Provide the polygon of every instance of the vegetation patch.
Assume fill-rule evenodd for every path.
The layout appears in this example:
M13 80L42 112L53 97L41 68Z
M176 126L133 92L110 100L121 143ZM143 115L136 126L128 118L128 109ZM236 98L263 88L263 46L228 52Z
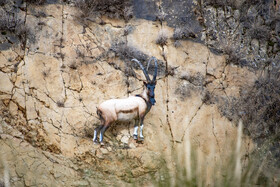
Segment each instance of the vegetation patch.
M167 44L168 37L167 32L166 30L161 30L158 35L156 40L156 44L161 45L159 46L163 46Z
M148 55L144 53L135 47L134 46L130 46L123 42L116 42L111 46L110 51L114 52L116 56L123 60L127 62L134 58L135 58L140 61L144 65L142 66L147 67L147 64L151 57ZM164 76L167 72L166 71L166 64L162 61L158 60L158 75ZM151 75L153 75L154 71L154 63L151 63L147 72ZM136 69L140 69L138 65L135 63L130 63L132 67Z
M47 1L45 0L26 0L27 3L38 5L42 5Z
M5 35L6 35L7 31L8 31L17 35L19 38L24 39L25 34L27 31L27 27L25 27L24 22L17 13L7 11L0 7L0 15L1 13L0 20L0 29L2 34Z
M176 40L181 40L190 38L194 38L198 37L196 35L190 28L186 27L179 27L174 30L173 39Z
M231 101L225 100L220 103L220 109L221 113L229 119L236 123L237 123L241 118L244 124L244 132L252 138L259 148L255 152L263 157L267 157L268 162L271 161L269 167L275 167L279 170L280 162L279 158L280 152L280 96L280 68L276 68L265 72L263 76L256 80L252 86L241 89L240 98L232 98Z
M275 135L279 136L278 138L280 139L280 76L280 68L276 68L270 71L269 71L263 76L258 79L252 87L246 88L242 90L240 98L234 103L234 107L237 111L235 113L236 117L242 119L245 127L250 135L255 139L259 139L268 138Z
M85 18L88 17L94 17L98 15L105 15L111 18L119 19L123 19L127 21L133 17L133 11L132 2L129 0L105 0L107 1L101 0L76 0L78 1L74 1L74 5L81 10L81 14L80 16Z

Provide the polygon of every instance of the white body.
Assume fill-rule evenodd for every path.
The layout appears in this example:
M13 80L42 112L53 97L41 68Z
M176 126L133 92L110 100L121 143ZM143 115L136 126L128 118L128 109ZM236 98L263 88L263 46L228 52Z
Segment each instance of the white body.
M135 96L131 96L125 99L111 99L104 102L99 105L98 110L102 112L102 117L103 117L105 121L109 122L118 121L129 121L134 119L138 119L142 116L144 116L147 108L147 105L144 99L140 97Z

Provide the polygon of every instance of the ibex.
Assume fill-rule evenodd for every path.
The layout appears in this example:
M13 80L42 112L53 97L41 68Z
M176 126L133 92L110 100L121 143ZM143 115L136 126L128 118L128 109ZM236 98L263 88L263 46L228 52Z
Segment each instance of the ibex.
M139 65L143 72L146 78L147 82L144 81L144 88L142 93L134 96L131 96L125 99L112 99L105 101L98 106L97 111L97 115L99 116L101 123L94 131L94 135L93 139L94 143L98 143L97 136L100 130L99 141L101 145L104 145L103 141L103 137L105 132L109 127L113 123L117 121L128 121L135 120L134 131L133 136L134 140L138 140L138 124L140 120L140 141L144 141L143 130L144 125L143 122L146 115L150 110L152 106L156 104L154 89L155 91L157 72L157 62L156 58L152 57L148 63L148 67L152 59L154 60L155 66L154 74L153 75L153 79L151 80L146 70L140 62L136 59L131 59Z

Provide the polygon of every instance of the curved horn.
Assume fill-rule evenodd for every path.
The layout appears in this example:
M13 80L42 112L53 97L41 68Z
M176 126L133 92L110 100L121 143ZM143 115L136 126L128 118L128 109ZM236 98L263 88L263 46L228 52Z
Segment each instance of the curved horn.
M151 58L154 59L155 67L153 78L152 82L155 82L156 81L157 73L157 59L154 57Z
M150 63L154 58L153 56L148 62L146 70L148 73L149 65L150 67Z
M150 78L142 64L136 59L132 59L132 61L134 61L139 65L143 72L148 82L151 82Z

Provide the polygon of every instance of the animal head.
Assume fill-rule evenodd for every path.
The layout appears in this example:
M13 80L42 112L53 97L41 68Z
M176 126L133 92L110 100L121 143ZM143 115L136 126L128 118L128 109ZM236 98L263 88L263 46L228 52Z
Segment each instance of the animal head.
M145 69L141 63L136 59L132 59L132 61L134 61L139 65L143 72L146 78L146 81L148 82L144 82L144 85L146 88L149 99L152 105L154 105L156 101L155 100L155 94L154 92L156 84L157 70L157 61L155 57L153 57L149 60L147 69ZM153 75L153 79L151 80L147 72L148 71L149 65L152 60L154 60L155 66L154 74Z
M144 86L146 87L147 93L147 94L152 105L154 105L156 103L154 89L155 91L156 82L157 81L150 83L144 82Z

